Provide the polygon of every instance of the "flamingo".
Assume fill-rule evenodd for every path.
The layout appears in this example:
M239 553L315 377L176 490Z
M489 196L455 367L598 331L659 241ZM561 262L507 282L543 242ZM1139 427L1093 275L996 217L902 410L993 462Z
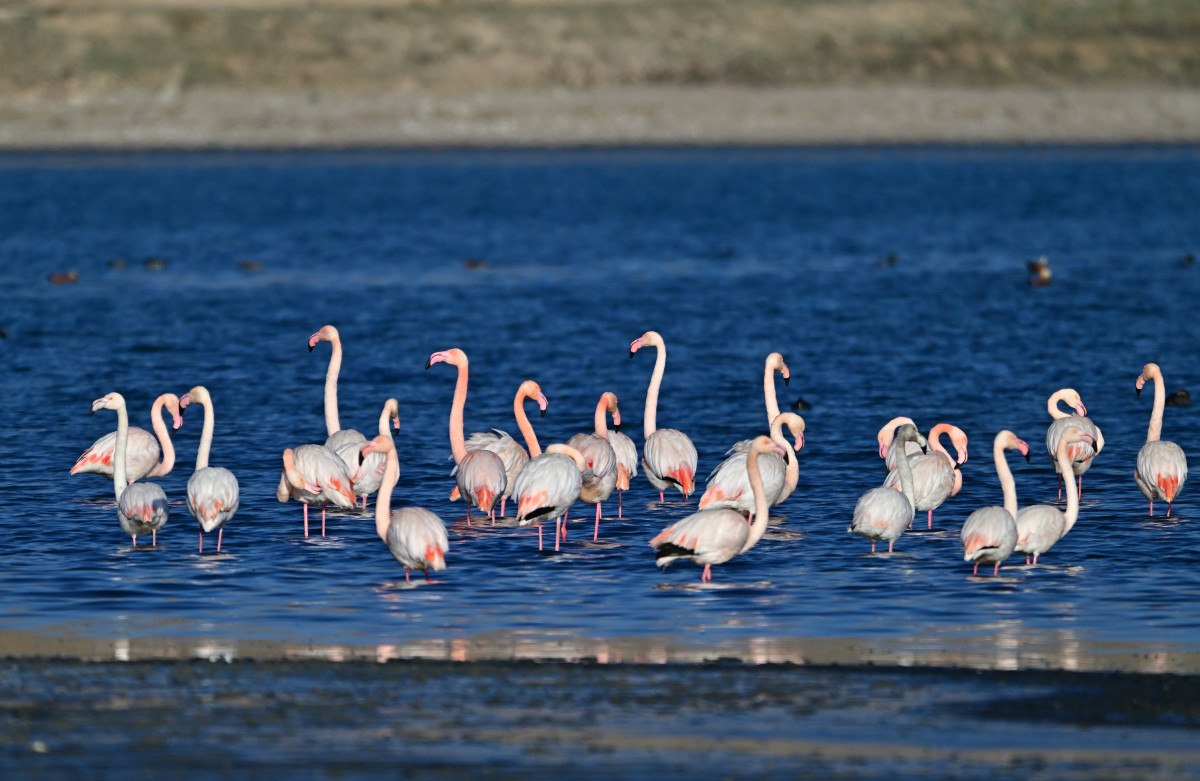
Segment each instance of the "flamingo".
M785 455L782 460L768 454L760 459L758 468L762 476L763 488L770 507L780 504L793 493L798 480L798 462L794 454L804 447L805 420L795 413L788 412L777 415L771 424L769 438L784 450ZM700 509L730 508L744 514L751 514L754 509L754 500L745 464L748 452L735 450L744 443L738 443L708 478L706 490L699 503ZM783 425L787 425L794 438L794 446L789 446L782 433Z
M541 416L544 417L548 408L548 402L538 383L532 380L525 380L519 387L513 401L514 417L529 449L528 452L506 432L495 428L489 432L475 432L466 440L467 451L488 450L499 456L504 465L506 477L506 486L500 497L501 501L500 516L504 515L507 499L511 494L516 477L533 456L540 455L542 451L534 430L524 410L524 400L537 400ZM461 496L457 486L451 491L450 500L457 501Z
M377 491L382 482L385 465L385 460L382 454L376 451L365 457L360 456L361 443L346 442L335 451L342 460L347 463L354 494L362 500L362 509L366 509L368 495ZM379 435L389 436L389 420L393 429L398 431L400 427L398 400L390 397L385 402L379 417L378 427Z
M658 395L666 363L666 348L662 337L656 331L648 331L631 343L629 353L631 358L643 346L653 346L657 348L656 362L646 395L644 422L644 439L642 464L648 480L660 492L660 501L665 501L664 490L669 487L677 487L686 500L693 491L698 458L693 442L683 433L674 429L656 429L656 414Z
M173 429L178 430L182 424L178 396L168 393L159 396L152 405L151 416L153 435L141 428L133 427L128 430L126 457L126 477L131 483L146 477L161 477L171 473L175 460L175 452L167 429L162 420L162 410L164 405L172 415ZM72 475L79 473L94 473L114 477L113 457L117 433L111 432L97 440L81 454L70 471Z
M908 417L900 416L890 420L880 429L877 435L879 457L884 460L885 467L889 472L896 469L895 465L901 451L896 449L889 450L890 445L893 440L896 430L902 425L906 424L915 425L914 421ZM914 445L912 449L908 449L906 442L906 448L902 451L908 456L920 451L920 448Z
M1160 439L1165 399L1164 384L1160 367L1154 363L1146 363L1135 384L1139 396L1145 383L1151 381L1155 383L1153 407L1146 442L1139 451L1136 464L1135 479L1140 490L1150 503L1149 514L1153 518L1153 503L1156 498L1168 501L1167 517L1170 518L1171 506L1185 482L1187 474L1187 462L1185 452L1176 443Z
M460 492L468 496L467 520L469 525L471 503L483 511L495 522L494 503L497 498L503 495L507 487L507 477L503 461L497 454L488 450L467 451L463 431L463 415L467 393L469 361L462 349L452 349L433 353L426 362L426 369L436 363L445 362L457 367L458 373L449 420L449 438L456 467L454 474Z
M612 413L614 426L620 426L620 415L617 396L611 392L605 392L600 398L594 414L594 433L580 433L571 437L566 444L582 453L588 468L585 472L579 498L584 502L596 504L595 522L593 542L598 540L598 531L602 510L602 502L610 497L618 482L620 469L615 451L609 440L610 434L606 424L607 414ZM629 485L627 476L624 485Z
M703 509L667 527L651 540L650 544L655 550L656 565L665 568L678 559L687 559L704 566L701 576L701 583L712 582L712 565L724 563L754 547L762 537L766 529L769 512L768 498L764 490L761 457L770 453L785 458L787 450L766 436L758 436L752 442L746 457L747 476L754 499L754 521L749 525L742 514L732 509Z
M1004 453L1010 449L1019 450L1028 462L1030 455L1028 445L1011 431L1004 430L995 435L993 447L995 466L1002 489L1004 505L987 507L974 511L965 521L960 534L964 549L964 561L974 561L973 575L977 575L980 563L994 563L993 576L998 575L999 565L1010 557L1018 541L1017 512L1017 501L1015 483Z
M339 332L333 325L326 324L308 338L308 349L311 354L317 344L324 341L331 343L331 353L326 375L324 393L324 411L327 433L325 446L336 453L347 444L360 445L367 440L362 433L353 429L341 429L338 408L337 387L343 356L342 345ZM358 448L356 447L350 460L346 462L349 469L356 469L358 465Z
M783 377L785 384L790 384L790 371L784 362L782 355L776 351L768 355L764 364L764 374L763 378L764 398L768 426L769 428L780 413L774 379L774 375L777 370ZM734 444L726 453L748 452L752 439L745 439ZM741 471L743 465L739 463L737 471Z
M884 486L872 489L861 496L855 507L852 522L847 532L859 534L870 540L873 554L878 541L887 540L890 554L893 550L894 542L912 522L915 515L915 496L911 468L907 458L898 458L896 463L900 478L902 493ZM883 447L880 457L887 458L888 451L903 447L904 443L914 442L923 450L927 450L927 442L913 424L906 423L897 427L891 443Z
M236 477L226 468L208 466L214 427L213 405L209 391L203 386L195 386L180 399L180 407L185 410L192 402L204 407L204 422L193 474L189 479L187 505L190 512L200 525L199 542L199 552L203 552L204 534L218 529L217 553L221 550L223 528L236 513L239 505L239 486Z
M1100 431L1091 420L1086 417L1087 411L1078 392L1071 388L1063 388L1051 395L1047 402L1047 410L1053 420L1047 430L1046 439L1047 452L1057 472L1059 468L1057 460L1058 443L1067 427L1075 427L1088 434L1095 440L1095 446L1080 442L1071 449L1072 472L1078 479L1078 492L1082 494L1082 476L1090 467L1093 459L1103 447L1104 439ZM1074 415L1063 411L1058 405L1064 401L1074 409ZM1061 473L1057 498L1062 499Z
M928 528L932 530L932 512L943 504L946 499L956 494L961 487L961 473L959 466L967 460L967 436L960 428L947 423L939 423L932 428L927 436L929 452L925 454L918 453L907 456L913 477L917 511L926 511ZM940 442L941 434L948 434L956 448L957 461ZM885 486L899 490L899 472L893 469L885 481ZM887 460L894 460L889 452Z
M379 455L385 457L385 468L376 503L375 514L377 532L397 561L404 567L406 583L410 580L410 570L424 570L427 582L429 570L440 571L446 567L445 558L449 544L445 525L439 517L424 508L413 507L390 510L391 495L399 477L399 465L395 445L390 435L385 432L361 446L362 456Z
M1038 562L1038 557L1046 552L1072 529L1078 518L1079 509L1077 487L1074 480L1067 480L1066 513L1051 505L1038 505L1025 507L1016 514L1017 540L1015 551L1026 554L1026 564ZM1079 428L1069 427L1063 431L1059 440L1056 458L1060 470L1069 470L1073 460L1071 455L1080 443L1094 444L1093 436Z
M614 429L608 432L609 445L613 448L617 461L617 475L616 488L618 495L618 520L623 518L622 496L629 488L631 479L637 476L638 472L637 468L639 459L637 449L631 438L619 430L619 424L614 420Z
M303 521L304 537L308 539L308 508L310 504L320 504L322 509L322 537L326 537L326 510L329 503L348 510L357 507L357 499L353 492L350 475L343 460L330 449L321 445L306 444L293 449L284 449L282 457L283 469L276 495L277 501L285 503L291 498L303 504Z
M156 532L167 523L169 512L166 494L159 485L150 483L127 483L127 469L128 415L125 400L121 394L114 392L94 401L91 410L92 416L99 409L116 410L118 418L118 427L115 433L113 467L114 492L117 503L117 517L122 530L131 536L133 548L137 547L136 539L138 535L152 534L152 545L156 545Z
M543 550L541 521L551 518L555 518L555 550L558 551L565 521L562 517L579 497L583 480L582 474L587 468L585 459L579 451L567 445L554 444L547 447L544 453L532 459L518 476L512 495L518 505L517 518L521 527L536 522L538 526L539 551Z

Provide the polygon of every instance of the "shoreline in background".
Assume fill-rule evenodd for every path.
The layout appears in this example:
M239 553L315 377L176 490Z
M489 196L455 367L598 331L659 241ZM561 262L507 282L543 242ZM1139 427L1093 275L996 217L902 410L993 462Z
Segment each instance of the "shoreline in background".
M1136 87L997 88L832 86L828 87L632 86L580 90L560 89L491 91L472 94L409 93L367 94L209 88L153 93L133 91L59 98L0 95L0 150L305 149L372 147L590 147L735 145L754 146L803 146L945 144L953 145L1168 144L1200 142L1200 89L1158 86Z

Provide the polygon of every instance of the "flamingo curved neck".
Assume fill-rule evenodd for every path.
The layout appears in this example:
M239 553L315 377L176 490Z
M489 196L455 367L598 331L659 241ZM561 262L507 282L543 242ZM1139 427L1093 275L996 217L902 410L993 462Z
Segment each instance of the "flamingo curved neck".
M778 402L774 377L776 370L768 361L764 373L764 398L768 422L769 426L780 413Z
M113 477L115 498L119 500L124 491L128 485L126 465L126 453L128 434L128 416L125 404L121 403L116 409L118 418L117 436L115 444L114 465Z
M545 453L549 455L563 455L573 460L577 469L582 473L587 469L587 465L586 461L580 452L574 448L564 444L555 443L547 447Z
M390 501L393 490L398 481L399 473L398 456L394 448L387 452L385 463L385 469L381 484L376 497L375 517L377 534L386 543L391 520Z
M901 455L896 460L896 467L899 473L903 493L906 498L915 511L915 492L911 469L907 458L903 456L903 450L901 450ZM904 443L899 441L893 440L893 447L904 448Z
M201 438L196 459L195 472L208 467L209 458L214 427L214 413L210 399L206 398L198 402L204 407L204 420Z
M941 436L950 432L951 426L945 423L940 423L931 428L927 438L927 446L930 451L934 451L950 457L949 453L939 440Z
M398 417L398 403L393 399L389 399L384 405L379 418L378 425L378 433L383 436L390 436L389 423L393 416Z
M1001 441L997 440L994 446L994 458L997 474L1002 488L1004 509L1015 519L1018 512L1018 504L1014 479L1007 461L1005 453L1006 449Z
M1073 478L1072 461L1068 453L1068 445L1065 440L1060 443L1056 454L1056 458L1063 481L1066 493L1065 530L1064 535L1072 529L1078 519L1079 509L1077 488Z
M1059 408L1059 403L1065 398L1065 394L1061 391L1055 393L1048 399L1047 406L1048 412L1052 418L1056 420L1068 417L1070 417L1070 413L1064 412Z
M759 453L752 447L747 456L747 471L754 499L755 515L747 540L739 552L745 552L758 543L766 531L770 507L764 491L762 477L760 469Z
M659 342L656 346L657 354L653 373L647 391L644 415L644 436L647 440L656 430L656 414L659 391L665 369L666 355L665 343Z
M531 458L540 455L542 451L533 427L524 409L524 401L526 397L524 391L519 389L513 404L514 415L519 429L524 438Z
M784 420L782 415L777 415L772 420L770 427L770 438L785 450L785 484L789 493L793 490L798 482L798 462L791 445L783 436L782 429Z
M608 404L606 397L602 396L597 404L594 415L594 431L595 435L605 439L608 438L607 420Z
M464 410L467 391L469 368L468 364L465 360L462 364L458 365L458 373L449 420L449 438L453 456L456 463L460 462L465 457L466 453L464 434Z
M335 336L331 341L331 353L325 381L324 404L324 411L328 437L341 430L338 409L337 385L342 361L342 348L339 336Z
M1160 371L1155 371L1150 379L1154 382L1154 402L1147 435L1147 442L1157 441L1160 439L1165 402L1165 388Z
M159 477L167 475L173 470L176 454L169 433L168 429L162 419L162 410L168 397L165 393L156 399L152 407L151 416L153 430L159 442L162 453L162 460L148 473L147 477Z

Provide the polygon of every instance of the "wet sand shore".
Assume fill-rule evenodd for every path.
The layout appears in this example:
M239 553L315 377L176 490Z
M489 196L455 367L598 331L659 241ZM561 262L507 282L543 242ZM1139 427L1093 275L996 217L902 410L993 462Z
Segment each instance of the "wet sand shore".
M860 87L771 88L638 86L575 90L486 91L475 94L405 93L370 95L216 89L79 95L65 97L0 95L0 150L59 149L446 147L679 145L986 144L1200 143L1200 90L1168 87L1074 87L1067 89L1012 88Z

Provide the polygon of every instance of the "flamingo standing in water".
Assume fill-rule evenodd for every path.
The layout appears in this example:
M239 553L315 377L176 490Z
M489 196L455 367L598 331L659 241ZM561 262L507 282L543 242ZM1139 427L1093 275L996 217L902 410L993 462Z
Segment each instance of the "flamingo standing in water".
M883 486L872 489L861 496L855 506L852 523L847 531L861 535L870 540L873 554L877 542L887 540L890 554L893 550L894 542L912 522L915 515L915 494L911 468L907 458L902 457L895 460L900 477L902 492ZM880 455L886 459L890 450L903 449L905 443L914 442L925 451L927 442L913 424L906 423L897 427L891 443L883 447Z
M794 454L804 447L805 420L796 413L787 412L778 414L771 424L769 438L784 450L784 459L766 453L760 460L758 467L769 506L776 506L788 498L794 490L798 481L798 461ZM745 443L737 443L726 458L709 477L706 490L699 503L700 509L730 508L744 514L753 515L754 499L746 466L747 450L736 450ZM785 424L794 438L794 445L789 445L781 432Z
M785 457L787 449L764 435L754 439L746 456L746 470L754 500L754 521L750 525L739 511L727 508L701 510L669 526L653 538L649 543L655 550L656 566L665 567L679 559L687 559L704 566L700 582L707 583L712 581L711 565L724 563L747 551L759 542L766 530L769 511L769 502L764 490L761 468L761 457L768 454Z
M600 398L594 413L594 433L580 433L571 437L567 444L582 453L588 468L584 473L580 496L582 502L596 504L594 534L593 541L598 540L598 532L602 509L602 502L609 498L618 483L620 469L615 451L609 440L610 434L606 424L608 413L612 414L614 426L620 426L620 415L617 396L611 392L605 392ZM628 485L627 473L624 485Z
M917 453L907 455L913 478L917 511L926 511L928 528L932 530L932 512L943 504L946 499L956 494L961 487L961 473L959 466L967 460L968 437L960 428L947 423L939 423L932 428L927 436L929 452L925 454ZM956 448L957 460L949 454L940 441L942 434L948 434ZM898 490L900 486L898 470L892 469L885 481L885 486ZM888 460L892 460L892 453L888 453Z
M1038 562L1038 557L1046 552L1072 529L1078 518L1079 509L1077 488L1074 480L1066 480L1066 513L1049 504L1024 507L1016 514L1017 540L1015 551L1026 554L1026 564ZM1093 445L1094 440L1091 434L1074 427L1069 427L1061 432L1056 457L1061 474L1067 474L1073 461L1071 452L1078 452L1077 446L1082 443Z
M639 458L636 446L630 437L619 430L619 424L614 421L614 429L609 431L608 436L609 444L613 448L617 461L617 473L616 488L618 495L618 520L623 518L622 496L629 488L631 479L637 476Z
M656 429L656 415L658 396L666 361L666 348L662 337L656 331L648 331L630 344L630 357L644 346L653 346L657 348L656 362L648 388L645 405L643 457L642 464L648 480L660 492L660 501L665 501L664 491L670 487L677 487L685 499L693 493L698 457L691 439L676 429Z
M173 428L177 431L182 424L178 396L168 393L159 396L152 405L151 418L154 435L136 426L128 429L126 452L126 477L130 483L146 477L161 477L171 473L175 460L175 453L168 430L162 420L162 410L165 406L172 416ZM110 478L114 476L113 460L117 433L111 432L97 440L81 454L69 474L86 473L100 474Z
M541 416L544 417L548 408L548 402L538 383L532 380L525 380L519 387L513 402L514 416L528 448L528 452L506 432L495 428L489 432L475 432L466 441L466 451L486 450L497 454L503 463L506 476L506 486L500 497L501 503L500 516L504 516L507 498L511 495L517 476L532 457L540 455L542 451L535 432L524 410L525 399L536 400ZM450 500L457 501L461 496L457 486L451 491Z
M484 512L495 522L494 501L503 495L507 487L507 477L502 459L495 453L488 450L467 451L464 438L463 416L467 391L469 361L462 349L453 348L433 353L426 362L426 370L434 364L444 362L457 367L458 373L449 420L449 437L456 468L454 474L460 493L467 496L467 520L470 524L470 505L474 505Z
M1103 448L1104 440L1099 428L1086 416L1087 411L1078 392L1070 388L1063 388L1051 395L1047 402L1047 410L1053 420L1047 430L1046 439L1047 451L1056 471L1060 470L1057 455L1058 445L1066 428L1074 427L1088 434L1093 438L1095 445L1080 442L1072 447L1069 453L1071 457L1071 471L1078 479L1078 493L1082 494L1082 475L1092 466L1092 460ZM1058 404L1064 401L1074 409L1074 415L1063 411ZM1059 473L1058 499L1062 500L1062 481L1064 475Z
M1155 382L1153 407L1146 442L1139 451L1136 464L1135 480L1140 490L1149 502L1149 515L1153 516L1153 503L1155 499L1168 501L1167 517L1170 518L1171 506L1185 482L1187 474L1187 462L1185 453L1180 446L1173 442L1160 439L1165 400L1165 390L1160 367L1154 363L1146 363L1135 384L1139 397L1145 382Z
M518 476L512 495L518 506L517 519L521 526L538 523L539 551L543 550L541 522L550 518L555 518L555 550L559 551L565 525L564 515L579 497L583 479L582 475L587 469L586 461L579 451L567 445L554 444L547 447L544 453L532 459Z
M239 505L239 485L235 476L226 468L208 466L214 427L214 416L212 400L208 390L203 386L195 386L179 400L181 409L185 409L193 402L204 407L204 423L194 471L188 482L188 509L200 525L199 550L202 554L204 534L218 529L217 553L221 550L223 528L235 514Z
M1004 430L995 435L993 447L994 460L1003 495L1003 506L990 506L974 511L965 521L960 534L964 549L964 560L974 562L973 575L977 575L980 563L994 564L993 576L998 575L999 565L1010 557L1018 541L1017 517L1017 501L1015 483L1004 453L1010 449L1018 450L1029 461L1029 446L1010 431Z
M363 457L360 452L361 445L351 442L342 445L336 453L347 463L354 494L362 500L362 509L366 509L368 495L377 491L382 483L385 467L385 459L381 452L374 451ZM378 422L378 432L380 436L389 436L389 421L393 430L398 431L400 427L398 399L390 398L385 401Z
M137 547L136 539L138 535L152 534L152 545L156 545L156 532L167 523L169 512L166 494L159 485L150 483L138 483L130 484L127 480L127 467L128 415L124 398L120 393L110 393L93 402L90 415L101 409L109 409L117 412L118 424L114 442L113 475L118 521L123 531L131 536L133 548Z
M363 456L378 454L385 458L384 474L377 498L375 512L377 534L385 543L396 560L404 567L406 582L410 581L410 570L424 570L427 582L429 570L440 571L446 567L445 558L449 544L445 525L438 516L423 508L413 507L390 510L391 495L399 477L399 465L394 442L386 432L361 446Z
M321 529L322 537L326 537L326 510L329 503L347 510L357 507L357 499L353 492L350 475L344 461L330 449L321 445L308 444L292 449L285 449L282 455L283 469L276 495L277 501L285 503L291 498L303 504L303 521L304 537L308 539L308 508L310 504L319 504L322 509Z

